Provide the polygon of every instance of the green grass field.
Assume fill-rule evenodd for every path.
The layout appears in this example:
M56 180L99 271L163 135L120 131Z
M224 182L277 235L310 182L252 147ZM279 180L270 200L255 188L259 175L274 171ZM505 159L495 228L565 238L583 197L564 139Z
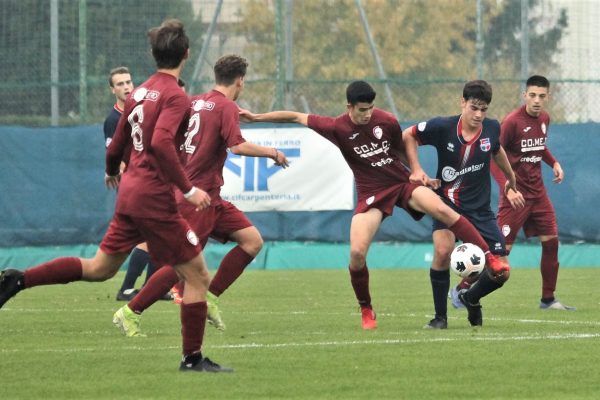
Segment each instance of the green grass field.
M103 284L80 283L37 288L20 293L0 310L0 399L168 399L261 399L265 398L324 399L595 399L599 397L600 322L598 316L600 269L562 269L559 281L559 298L579 308L576 312L538 310L540 279L537 269L514 270L506 286L483 300L484 328L470 328L465 311L449 308L449 330L428 331L421 328L432 316L431 292L427 270L371 270L371 291L380 326L376 331L363 331L346 270L249 271L220 299L227 330L223 334L207 325L204 354L221 363L235 368L235 374L182 374L177 371L180 355L179 307L163 301L144 313L143 327L149 338L124 338L112 324L112 314L121 304L113 299L123 275Z

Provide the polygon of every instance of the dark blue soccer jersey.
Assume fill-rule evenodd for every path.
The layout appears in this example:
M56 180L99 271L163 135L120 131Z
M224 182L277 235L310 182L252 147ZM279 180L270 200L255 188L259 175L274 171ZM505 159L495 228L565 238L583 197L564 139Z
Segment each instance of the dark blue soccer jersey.
M438 117L416 125L413 132L420 145L431 145L436 148L438 157L438 164L436 176L441 182L441 187L436 191L445 201L462 214L467 214L474 218L485 220L494 217L490 205L491 180L490 175L490 164L491 156L499 150L500 123L495 119L483 119L482 130L468 143L462 136L462 122L459 115L451 117Z
M117 107L117 105L115 104L107 117L104 122L103 131L104 129L105 144L107 148L111 141L122 113Z

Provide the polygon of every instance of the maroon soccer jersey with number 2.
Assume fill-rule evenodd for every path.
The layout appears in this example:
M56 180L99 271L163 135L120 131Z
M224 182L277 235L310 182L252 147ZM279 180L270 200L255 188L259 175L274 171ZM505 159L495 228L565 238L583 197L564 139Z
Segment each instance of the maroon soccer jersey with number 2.
M189 125L186 134L185 142L179 147L183 154L185 169L188 177L194 185L210 194L212 199L218 198L223 181L223 169L227 156L227 149L234 146L245 142L239 127L239 108L235 102L226 98L224 94L215 90L192 97Z

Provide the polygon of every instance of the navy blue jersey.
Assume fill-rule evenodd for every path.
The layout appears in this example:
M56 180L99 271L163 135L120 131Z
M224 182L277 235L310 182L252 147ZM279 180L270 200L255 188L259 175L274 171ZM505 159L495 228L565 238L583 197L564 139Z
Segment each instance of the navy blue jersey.
M436 176L441 182L441 187L436 191L445 201L461 214L467 214L476 219L484 220L494 218L490 205L490 194L491 190L490 167L491 156L499 151L500 124L497 120L485 118L482 124L482 130L472 139L468 143L462 136L462 122L459 115L450 117L438 117L416 125L413 132L420 145L431 145L436 148L438 157L438 164Z
M122 110L119 110L116 104L115 104L107 117L104 122L104 128L103 126L105 141L105 147L109 147L108 146L112 140L112 138L119 120L122 114Z

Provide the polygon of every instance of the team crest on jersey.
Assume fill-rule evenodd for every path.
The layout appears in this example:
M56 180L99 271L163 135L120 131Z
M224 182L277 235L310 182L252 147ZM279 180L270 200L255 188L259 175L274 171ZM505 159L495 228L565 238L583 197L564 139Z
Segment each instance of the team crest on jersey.
M510 234L511 230L510 226L508 225L503 225L502 228L502 234L506 237Z
M383 134L383 133L382 129L378 126L377 125L374 129L373 127L373 132L374 136L378 139L382 139L381 138Z
M424 131L426 126L427 122L423 121L424 122L420 122L417 126L418 131Z
M192 230L188 230L186 236L188 241L194 246L198 245L199 241L199 240L196 234Z
M210 101L207 101L200 99L192 102L192 109L195 111L201 111L202 109L207 110L209 111L214 109L215 105L215 103Z
M490 140L489 138L481 138L480 141L480 149L485 152L487 152L491 149L491 145Z
M373 196L369 197L367 200L366 198L366 203L367 205L371 205L375 199L375 196Z
M541 129L544 135L546 135L547 128L545 123L542 123L541 125Z

